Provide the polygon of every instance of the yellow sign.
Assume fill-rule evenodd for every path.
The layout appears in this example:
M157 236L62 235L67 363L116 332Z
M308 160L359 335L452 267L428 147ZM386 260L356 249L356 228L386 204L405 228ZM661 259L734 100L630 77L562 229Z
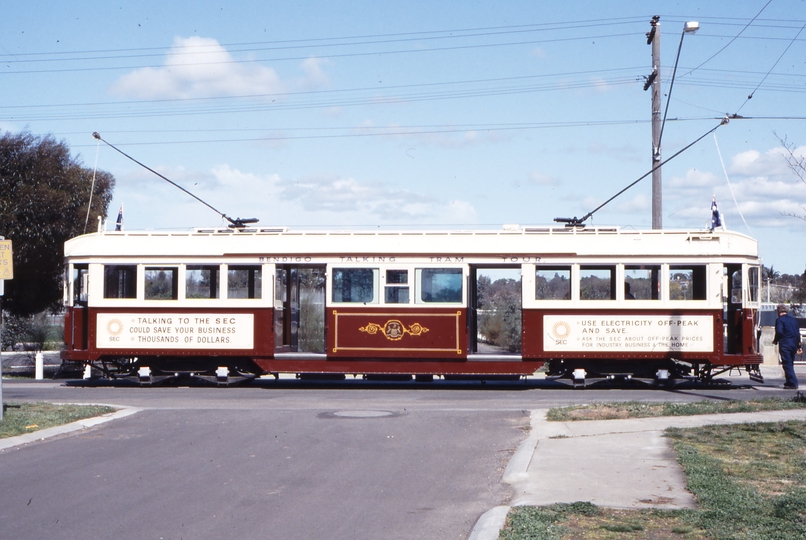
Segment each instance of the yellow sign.
M7 280L13 279L13 268L12 245L12 240L0 240L0 279Z

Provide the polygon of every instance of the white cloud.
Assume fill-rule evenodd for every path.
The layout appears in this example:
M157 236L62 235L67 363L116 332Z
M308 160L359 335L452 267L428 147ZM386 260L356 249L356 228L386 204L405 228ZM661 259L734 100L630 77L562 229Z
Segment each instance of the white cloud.
M116 204L125 203L126 224L130 228L175 228L199 226L226 225L224 221L209 207L149 172L140 169L116 173L117 179L115 194ZM241 217L271 217L267 210L276 198L278 178L276 174L263 176L243 172L228 165L220 165L208 171L190 170L183 167L153 167L158 172L214 208L216 212L222 213L234 218Z
M728 181L721 172L717 174L690 169L683 177L674 177L664 185L664 211L678 224L706 223L710 216L710 202L712 196L716 196L720 211L727 217L732 229L744 228L745 220L751 229L786 226L791 228L793 219L786 214L805 214L806 188L788 168L782 154L783 148L774 148L763 153L756 150L744 151L732 157L728 171Z
M779 147L769 150L763 154L756 150L750 150L737 154L732 158L728 171L731 175L754 176L774 176L791 174L784 158L784 149Z
M706 188L717 185L720 181L715 174L698 170L693 168L686 171L685 177L673 177L664 185L679 190L700 190L700 188Z
M124 97L142 99L177 99L278 94L288 90L289 84L283 82L274 70L255 62L239 63L216 39L197 37L182 38L176 37L164 60L164 66L157 68L148 67L138 69L120 77L111 86L111 92ZM306 89L329 85L328 75L322 69L325 61L315 58L308 58L302 62L300 67L305 76L290 85Z
M295 181L282 179L277 174L261 175L242 171L227 164L223 164L206 171L190 170L183 168L153 167L159 172L220 212L233 218L257 217L262 225L306 226L313 225L420 224L472 224L478 221L477 212L471 203L463 200L447 200L377 183L366 182L335 176L312 177ZM112 208L124 202L127 229L157 228L178 228L204 226L226 226L226 222L210 208L150 173L140 168L117 173L118 181Z
M302 62L301 67L306 76L305 80L303 82L303 86L310 87L316 87L327 86L330 82L329 78L322 68L322 64L326 64L327 60L316 58L309 58Z
M282 91L283 87L276 73L270 68L254 64L240 64L214 39L198 37L183 38L177 37L166 56L163 67L157 68L150 67L138 69L123 76L113 83L111 91L121 96L145 99L195 98L275 93Z
M299 205L304 212L318 213L325 212L343 215L351 214L357 218L359 223L391 222L468 223L475 222L477 218L475 210L471 204L459 200L445 201L403 189L393 189L381 183L363 183L353 178L346 178L329 176L309 178L297 181L283 181L280 196L281 200Z

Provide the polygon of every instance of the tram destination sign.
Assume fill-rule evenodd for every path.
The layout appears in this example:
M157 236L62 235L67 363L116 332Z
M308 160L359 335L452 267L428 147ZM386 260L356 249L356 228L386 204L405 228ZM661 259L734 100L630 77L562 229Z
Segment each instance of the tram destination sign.
M712 316L692 315L670 315L666 316L644 315L605 315L583 316L565 315L561 316L544 315L544 351L640 352L713 352L713 320Z
M103 349L198 349L206 350L237 349L250 350L254 348L254 314L198 313L161 313L157 314L137 313L98 313L97 318L96 348Z

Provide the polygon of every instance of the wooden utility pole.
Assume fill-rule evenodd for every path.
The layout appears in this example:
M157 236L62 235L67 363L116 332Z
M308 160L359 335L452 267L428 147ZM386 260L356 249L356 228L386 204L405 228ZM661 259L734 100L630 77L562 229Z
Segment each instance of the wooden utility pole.
M651 29L647 36L647 43L651 44L652 58L651 90L652 96L652 169L652 229L662 229L662 171L659 166L661 159L660 137L661 133L661 87L660 64L660 27L659 16L654 16L651 21Z

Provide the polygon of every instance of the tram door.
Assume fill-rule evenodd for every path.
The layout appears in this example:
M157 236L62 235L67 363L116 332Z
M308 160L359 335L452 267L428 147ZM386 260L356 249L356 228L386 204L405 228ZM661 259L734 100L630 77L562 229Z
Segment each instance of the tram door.
M470 277L468 321L469 351L476 354L515 355L521 354L522 346L522 287L521 268L505 267L490 268L480 267L471 267Z
M277 265L275 277L275 310L274 327L276 352L302 352L325 353L325 266Z
M73 268L73 273L72 277L73 285L73 294L71 316L71 341L73 349L84 350L88 349L88 317L87 313L88 295L88 287L89 269L87 264L76 264Z
M726 341L724 350L725 354L738 354L742 352L743 328L743 307L742 284L742 266L738 264L736 265L726 265L727 295L725 318L726 332L725 331Z

